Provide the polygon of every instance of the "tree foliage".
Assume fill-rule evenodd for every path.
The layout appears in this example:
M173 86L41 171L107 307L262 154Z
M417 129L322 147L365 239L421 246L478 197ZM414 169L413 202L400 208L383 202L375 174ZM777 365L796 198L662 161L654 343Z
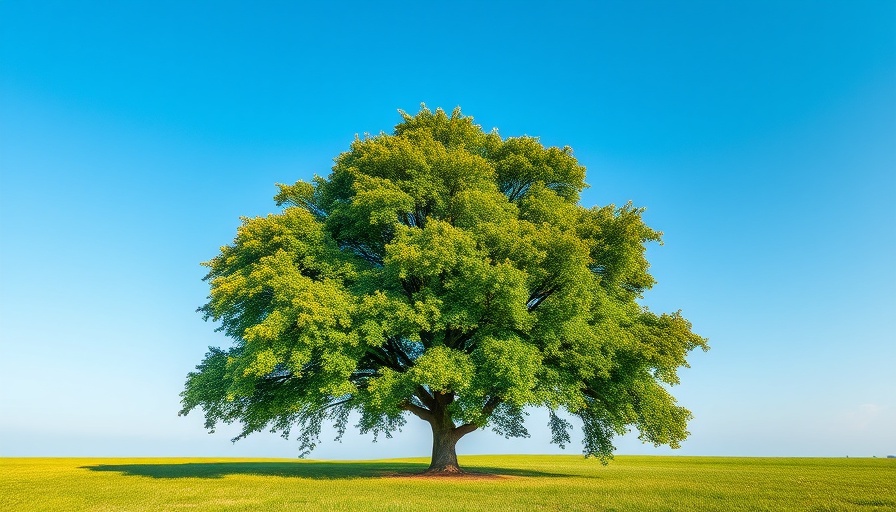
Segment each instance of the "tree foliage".
M586 173L568 148L545 147L534 137L502 137L495 131L487 133L457 109L452 114L423 108L414 117L405 113L393 133L358 138L336 160L330 176L278 186L280 213L243 220L234 241L207 263L211 295L201 311L234 341L228 350L213 348L186 381L182 414L200 407L210 431L219 423L242 423L241 437L267 428L288 435L297 426L303 452L315 448L323 422L333 422L342 435L352 410L359 413L359 430L390 436L410 413L431 423L437 442L450 445L474 429L489 427L506 436L528 436L523 422L525 408L546 407L555 443L569 443L571 425L562 410L582 418L585 455L610 457L613 437L635 426L643 441L677 447L685 437L689 411L678 405L666 388L678 382L677 371L690 349L708 347L679 313L655 314L636 302L655 282L649 273L644 247L662 236L642 222L642 209L630 205L586 208L578 204Z

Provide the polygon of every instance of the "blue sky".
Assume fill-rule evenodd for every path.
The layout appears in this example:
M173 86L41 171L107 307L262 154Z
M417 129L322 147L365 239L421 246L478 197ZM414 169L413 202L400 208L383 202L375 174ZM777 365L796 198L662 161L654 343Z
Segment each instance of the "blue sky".
M617 440L618 452L711 455L879 456L896 453L896 222L896 4L888 1L824 2L698 2L406 3L194 2L5 2L0 3L0 455L119 455L296 456L297 443L262 433L231 445L232 428L206 434L200 416L177 417L184 376L200 361L208 346L230 343L195 312L208 293L200 264L232 240L240 217L274 213L274 184L328 173L332 160L358 134L388 131L400 120L396 110L459 106L487 129L497 127L503 135L537 135L548 145L570 145L588 172L584 205L627 202L646 207L647 223L665 233L665 244L648 250L657 285L643 300L654 311L682 310L713 348L693 355L674 394L694 413L690 438L679 451L642 445L632 436ZM430 454L428 427L411 417L403 432L374 444L369 436L347 435L341 445L324 440L312 458L362 458ZM543 411L531 411L531 439L509 441L484 431L466 437L457 448L462 453L553 453Z

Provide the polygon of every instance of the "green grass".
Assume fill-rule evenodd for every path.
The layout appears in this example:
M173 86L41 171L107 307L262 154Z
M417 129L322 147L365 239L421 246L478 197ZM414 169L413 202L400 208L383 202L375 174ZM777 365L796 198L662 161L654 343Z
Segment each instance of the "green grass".
M575 456L462 456L460 462L466 470L498 475L493 478L424 478L409 476L424 470L428 461L422 459L340 462L254 459L72 459L0 458L0 511L136 511L277 510L450 511L538 510L557 511L591 510L774 511L881 511L896 511L896 460L878 459L667 457L619 456L607 466Z

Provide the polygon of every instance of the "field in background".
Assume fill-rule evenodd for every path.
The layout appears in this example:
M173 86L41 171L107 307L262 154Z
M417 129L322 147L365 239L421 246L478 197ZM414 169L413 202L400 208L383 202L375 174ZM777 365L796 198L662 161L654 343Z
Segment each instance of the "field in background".
M896 459L757 458L619 456L607 466L578 456L461 456L461 467L484 475L464 478L425 478L413 475L426 468L428 459L395 459L375 461L309 461L285 459L226 459L0 458L0 511L162 511L251 510L472 511L677 510L860 511L896 510Z

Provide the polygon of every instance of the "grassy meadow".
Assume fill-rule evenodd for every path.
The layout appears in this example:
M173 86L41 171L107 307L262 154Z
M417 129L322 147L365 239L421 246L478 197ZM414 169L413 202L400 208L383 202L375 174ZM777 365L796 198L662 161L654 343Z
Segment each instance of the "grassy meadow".
M646 511L683 510L782 511L896 511L896 459L756 458L617 456L608 466L577 456L461 456L461 466L477 475L452 478L415 476L429 464L425 459L396 459L372 461L312 461L284 459L40 458L0 458L0 511L172 511L240 510L277 511L284 510L443 511L570 511L585 510Z

